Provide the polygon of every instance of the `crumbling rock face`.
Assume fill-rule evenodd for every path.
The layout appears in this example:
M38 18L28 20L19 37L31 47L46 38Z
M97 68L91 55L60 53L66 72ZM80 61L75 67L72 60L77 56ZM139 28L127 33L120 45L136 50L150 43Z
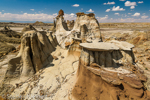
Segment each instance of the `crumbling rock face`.
M95 17L95 16L92 12L91 14L77 13L77 16L73 30L80 31L80 27L85 24L87 29L87 33L85 34L90 35L94 35L93 39L94 38L100 38L100 29L99 24L96 18Z
M67 20L67 24L68 30L72 30L74 25L74 20L71 21Z
M1 30L0 29L0 33L4 34L9 37L21 38L20 37L22 36L20 34L10 29L10 27L6 26Z
M45 31L45 33L42 32L42 33L34 31L28 31L26 32L25 32L22 38L21 43L21 47L19 53L16 58L11 59L9 62L8 68L5 77L5 81L10 81L9 79L13 80L15 78L31 77L33 75L41 69L43 68L52 61L52 58L51 53L54 51L57 44L56 39L51 36L52 35L47 36Z
M143 71L137 66L132 64L134 60L134 57L132 53L132 49L128 50L121 48L121 44L109 43L82 43L79 45L83 48L79 59L79 66L78 68L76 82L70 94L70 99L73 100L128 100L132 99L139 100L146 100L150 99L150 95L143 85L144 84L142 83L147 81L147 77L143 76ZM129 45L128 43L124 43L124 45Z
M80 48L79 44L82 43L82 39L77 38L73 38L73 39L72 43L67 46L69 46L68 49L69 47L68 51L68 55L72 55L77 56L79 57L81 52L81 46Z
M24 34L26 31L31 31L32 30L36 31L36 29L31 25L27 25L29 26L24 27L22 31L20 32Z
M77 17L75 22L74 25L73 29L70 32L68 29L67 25L64 20L63 15L62 13L61 15L56 17L56 31L55 33L58 41L62 48L65 48L65 44L66 42L70 42L73 40L71 39L75 37L74 33L75 34L79 34L82 36L79 38L89 38L89 37L94 39L99 38L100 40L100 31L99 24L96 18L95 19L95 15L91 13L92 14L77 13Z

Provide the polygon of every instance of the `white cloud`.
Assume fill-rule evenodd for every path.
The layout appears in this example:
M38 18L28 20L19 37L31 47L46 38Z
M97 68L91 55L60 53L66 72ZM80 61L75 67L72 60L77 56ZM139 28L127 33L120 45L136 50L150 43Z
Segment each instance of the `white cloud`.
M130 9L134 9L135 7L136 6L131 6Z
M119 7L121 6L114 7L116 6L113 6L112 11L125 11L125 9L121 8Z
M108 9L104 12L108 12L112 9Z
M98 17L96 18L100 21L103 21L108 19L108 15L105 15L105 17Z
M4 12L6 10L1 10Z
M73 16L76 14L72 13L69 15Z
M126 1L124 0L118 0L121 1Z
M149 17L150 16L144 16L146 15L140 17L143 19L145 19Z
M34 9L29 9L32 11L34 11Z
M85 12L91 12L89 13L95 12L91 9L90 9L87 11Z
M104 5L112 5L116 3L114 2L107 2L109 3L104 3Z
M136 2L134 2L126 1L125 4L125 6L136 6Z
M131 15L136 17L140 16L140 13L136 13L133 15Z
M129 13L127 14L131 14L133 13Z
M143 1L139 1L138 3L143 3Z
M114 15L119 15L117 16L121 15L119 13L115 13Z
M54 12L53 16L57 16L59 14L55 13Z
M55 13L51 15L42 13L38 14L30 14L26 13L20 14L4 13L3 15L0 11L0 20L11 21L38 21L49 22L53 22L53 17L54 19L57 15L57 13ZM64 17L65 19L70 20L74 20L77 18L75 16L71 16L74 14L66 14L65 12Z
M79 7L79 4L73 4L75 5L71 5L74 7Z

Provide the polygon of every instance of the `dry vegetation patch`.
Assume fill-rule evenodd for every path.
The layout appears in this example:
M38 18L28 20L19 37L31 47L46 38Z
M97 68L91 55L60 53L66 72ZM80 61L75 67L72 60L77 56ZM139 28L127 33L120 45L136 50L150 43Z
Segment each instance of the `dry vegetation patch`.
M5 42L10 43L14 43L19 44L21 42L20 38L10 37L6 36L8 35L2 34L0 32L0 42L5 43Z
M0 42L0 57L4 56L5 55L11 51L16 50L16 48L14 46L10 45L8 45L5 43Z

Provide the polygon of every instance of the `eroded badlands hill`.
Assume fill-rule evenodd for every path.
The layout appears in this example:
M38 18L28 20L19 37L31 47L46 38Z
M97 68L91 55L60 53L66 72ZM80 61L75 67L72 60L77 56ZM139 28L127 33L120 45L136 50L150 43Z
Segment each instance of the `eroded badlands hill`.
M60 9L59 14L56 18L56 24L54 23L53 31L38 31L34 28L23 33L20 50L17 56L8 61L8 68L5 75L3 82L1 85L0 93L1 97L13 100L53 100L134 100L150 100L150 94L145 84L149 78L144 75L144 71L140 68L136 62L136 58L133 51L134 45L124 41L119 41L108 38L103 37L103 43L98 22L93 14L77 13L77 18L71 31L63 17L64 12Z

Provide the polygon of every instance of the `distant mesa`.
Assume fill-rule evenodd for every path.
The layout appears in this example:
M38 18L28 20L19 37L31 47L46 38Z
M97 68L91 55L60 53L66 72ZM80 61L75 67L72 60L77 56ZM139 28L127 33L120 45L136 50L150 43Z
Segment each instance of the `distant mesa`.
M37 22L33 23L33 25L38 26L42 26L47 25L43 22L35 21Z

